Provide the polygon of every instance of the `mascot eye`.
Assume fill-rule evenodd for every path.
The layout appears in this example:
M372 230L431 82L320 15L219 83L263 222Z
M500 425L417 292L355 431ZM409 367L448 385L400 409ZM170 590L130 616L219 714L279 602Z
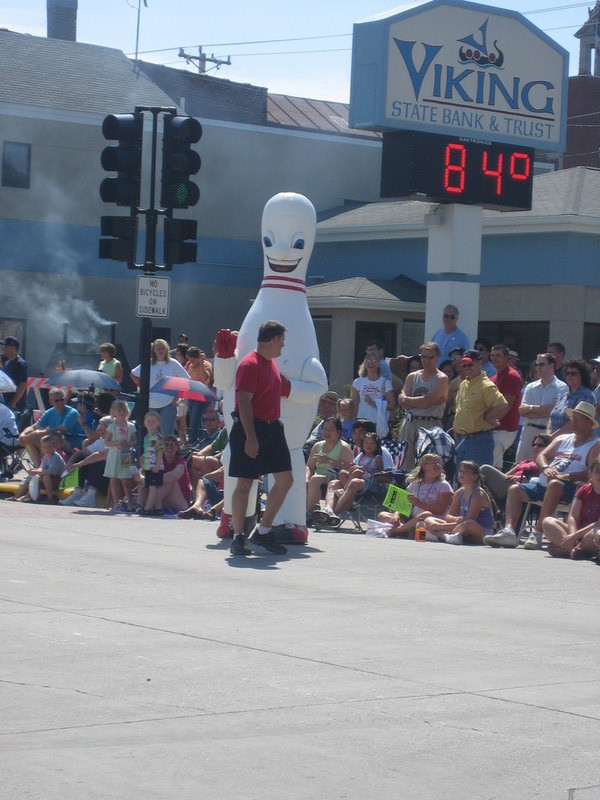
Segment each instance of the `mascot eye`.
M298 239L294 242L293 247L293 249L297 249L302 250L304 249L305 243L304 239Z
M263 238L263 242L264 246L268 248L273 246L271 239L267 236L264 236Z

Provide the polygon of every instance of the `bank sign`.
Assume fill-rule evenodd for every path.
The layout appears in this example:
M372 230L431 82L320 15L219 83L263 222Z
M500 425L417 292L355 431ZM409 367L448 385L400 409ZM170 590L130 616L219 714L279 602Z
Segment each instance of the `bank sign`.
M543 150L562 151L565 147L568 70L568 52L516 12L457 0L434 0L355 25L353 39L350 122L352 128L386 131L413 130L515 144Z

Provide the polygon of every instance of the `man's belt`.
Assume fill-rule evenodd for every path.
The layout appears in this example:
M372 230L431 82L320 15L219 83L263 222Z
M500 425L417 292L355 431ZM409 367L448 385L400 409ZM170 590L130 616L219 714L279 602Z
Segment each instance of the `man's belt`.
M479 431L471 433L459 433L456 435L462 438L469 438L480 435L485 433L489 433L492 429L488 429L490 430Z
M442 418L437 416L422 416L412 414L412 420L438 421L441 421Z
M279 419L265 420L257 418L254 418L254 423L264 424L269 425L273 424L279 421ZM230 413L234 421L241 422L238 411L234 411Z
M531 423L526 423L525 426L528 427L532 427L536 429L542 430L546 430L546 425L542 425Z

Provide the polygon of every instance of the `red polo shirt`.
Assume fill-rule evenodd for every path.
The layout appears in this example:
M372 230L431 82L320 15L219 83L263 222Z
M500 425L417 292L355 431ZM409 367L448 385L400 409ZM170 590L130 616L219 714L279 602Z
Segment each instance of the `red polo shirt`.
M499 390L505 397L512 396L514 399L506 415L501 419L499 425L494 429L512 432L518 430L520 416L519 411L523 383L520 375L517 370L509 366L501 372L497 372L491 379L496 385Z

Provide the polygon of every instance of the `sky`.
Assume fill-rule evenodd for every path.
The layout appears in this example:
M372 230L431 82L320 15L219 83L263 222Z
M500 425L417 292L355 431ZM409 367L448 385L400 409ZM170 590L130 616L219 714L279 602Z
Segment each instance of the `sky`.
M196 71L198 67L177 56L181 47L189 55L197 56L200 45L206 55L233 62L217 69L209 62L210 75L269 88L269 92L342 102L349 101L352 24L399 7L393 0L318 0L309 12L309 3L268 0L221 0L210 4L202 0L141 0L139 55L144 60ZM138 0L78 0L77 41L117 48L131 56L135 54L138 11ZM577 74L579 45L573 35L587 19L587 11L594 1L561 4L556 0L506 0L493 7L518 10L530 21L570 52L569 74ZM0 28L40 36L46 36L46 0L3 0L0 12Z

